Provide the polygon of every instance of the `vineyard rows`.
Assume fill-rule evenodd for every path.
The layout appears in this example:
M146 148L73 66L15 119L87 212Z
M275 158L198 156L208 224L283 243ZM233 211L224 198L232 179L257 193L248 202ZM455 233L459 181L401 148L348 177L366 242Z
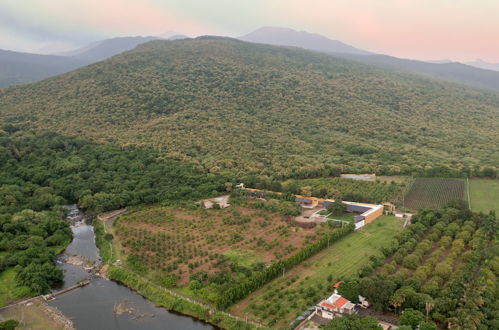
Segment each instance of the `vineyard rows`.
M453 200L466 200L466 185L464 180L439 178L416 178L412 185L405 195L405 207L415 210L425 207L439 207Z

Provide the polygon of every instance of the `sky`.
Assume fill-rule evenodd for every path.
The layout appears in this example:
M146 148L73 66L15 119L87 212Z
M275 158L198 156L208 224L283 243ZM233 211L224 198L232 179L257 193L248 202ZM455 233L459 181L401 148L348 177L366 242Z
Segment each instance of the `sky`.
M190 36L211 34L237 37L263 26L280 26L320 34L365 50L406 58L425 60L447 60L466 61L477 59L499 63L499 0L0 0L0 49L36 52L60 51L79 47L102 39L120 36L143 35L159 35L171 30Z

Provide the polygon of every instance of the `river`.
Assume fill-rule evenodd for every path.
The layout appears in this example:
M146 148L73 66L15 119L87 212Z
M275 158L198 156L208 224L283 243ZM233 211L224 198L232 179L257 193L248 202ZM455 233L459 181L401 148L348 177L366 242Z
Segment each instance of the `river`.
M72 320L76 329L83 330L89 329L94 330L104 329L109 330L118 329L122 330L135 329L215 329L210 325L187 316L180 315L155 306L153 303L126 287L105 279L97 278L88 285L59 296L48 304L57 308ZM64 282L57 289L61 289L75 284L81 280L87 278L88 274L84 269L67 263L67 257L78 256L95 263L100 264L101 260L95 242L95 236L91 222L75 205L65 206L69 210L68 219L72 223L71 227L74 234L73 242L65 249L65 254L58 259L58 264L64 271Z

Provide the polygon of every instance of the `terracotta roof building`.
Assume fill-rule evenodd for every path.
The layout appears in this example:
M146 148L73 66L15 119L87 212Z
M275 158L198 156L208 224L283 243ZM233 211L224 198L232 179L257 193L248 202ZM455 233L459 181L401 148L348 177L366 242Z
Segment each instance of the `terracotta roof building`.
M335 293L326 299L321 301L316 307L316 314L324 318L328 319L332 319L339 314L344 314L351 315L356 313L355 306L356 305L351 302L342 296Z

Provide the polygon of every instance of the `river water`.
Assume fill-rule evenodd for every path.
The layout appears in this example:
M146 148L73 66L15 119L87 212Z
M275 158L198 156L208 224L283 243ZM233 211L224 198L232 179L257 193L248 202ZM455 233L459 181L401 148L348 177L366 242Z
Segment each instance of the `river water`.
M199 330L215 329L210 325L196 320L190 317L177 314L155 306L153 303L126 287L105 279L97 278L88 285L59 296L48 304L56 307L73 321L74 326L79 330L102 330L163 329L189 329ZM74 285L81 280L87 278L88 273L80 267L72 265L66 263L67 258L74 255L82 257L91 262L99 264L101 262L98 249L95 243L95 237L91 220L78 210L76 205L65 206L70 212L67 219L71 221L74 238L70 245L66 248L65 254L58 259L58 264L64 271L64 283L59 287L54 289L59 289Z

